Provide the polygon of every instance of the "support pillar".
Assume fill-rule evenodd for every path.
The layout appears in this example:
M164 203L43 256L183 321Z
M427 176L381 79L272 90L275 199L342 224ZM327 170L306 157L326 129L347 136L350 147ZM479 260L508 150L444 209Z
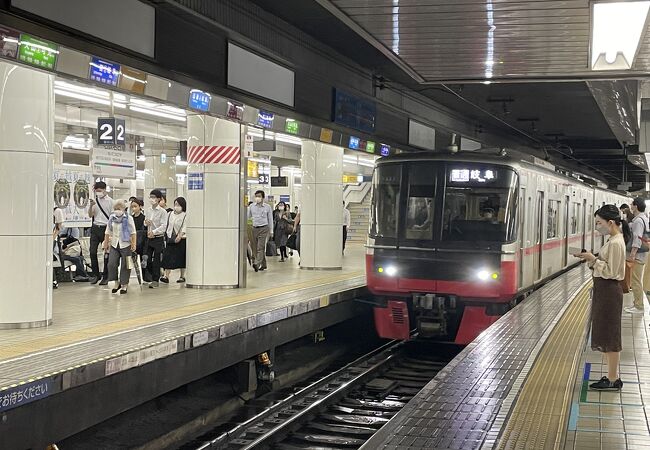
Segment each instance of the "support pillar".
M4 62L0 62L0 185L0 192L8 217L0 222L0 244L4 257L0 259L0 283L2 290L0 297L0 328L23 328L50 325L52 317L52 277L53 241L51 236L53 228L53 164L54 106L53 75Z
M302 143L302 176L300 236L300 251L301 269L342 269L342 240L343 206L342 180L343 168L343 148L316 142L307 141Z
M187 199L187 286L197 288L230 288L239 286L240 243L240 163L241 159L240 142L240 125L226 120L204 115L189 115L188 120L188 162L186 183Z
M173 207L173 202L177 195L176 170L176 161L174 156L166 155L165 163L161 161L161 154L166 152L159 150L155 150L147 151L146 148L143 152L146 158L145 162L144 193L145 200L148 196L150 191L154 189L163 189L166 195L168 207Z

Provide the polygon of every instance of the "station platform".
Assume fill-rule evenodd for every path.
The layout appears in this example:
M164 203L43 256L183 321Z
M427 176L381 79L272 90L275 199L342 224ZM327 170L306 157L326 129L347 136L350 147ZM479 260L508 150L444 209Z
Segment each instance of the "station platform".
M365 293L364 248L359 245L347 249L342 270L330 271L300 270L297 255L283 263L269 260L269 270L256 273L250 270L247 288L231 290L202 290L187 288L171 279L171 283L155 289L141 288L133 278L127 295L112 295L109 286L93 286L86 283L62 283L54 293L53 322L48 328L0 330L0 414L4 415L0 431L0 448L10 448L7 431L27 430L25 421L34 421L35 411L44 413L64 409L70 418L66 427L53 421L52 428L63 427L69 433L83 426L69 423L75 415L69 408L78 408L81 414L91 414L95 422L125 410L129 403L137 403L241 361L263 351L352 317L361 304L349 301ZM113 401L101 406L103 391ZM162 363L155 371L153 362Z
M650 432L646 409L650 388L645 380L650 374L650 347L648 339L649 316L623 313L623 347L620 370L624 386L621 392L598 392L589 390L588 385L606 373L606 364L601 354L591 351L589 339L591 272L582 264L542 286L517 307L504 316L469 345L401 411L361 448L368 449L629 449L650 448ZM625 296L625 307L632 303L631 293Z

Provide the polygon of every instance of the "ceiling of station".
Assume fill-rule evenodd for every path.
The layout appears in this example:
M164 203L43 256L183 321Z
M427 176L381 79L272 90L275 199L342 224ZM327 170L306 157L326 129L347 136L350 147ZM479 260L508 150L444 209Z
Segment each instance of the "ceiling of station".
M557 79L596 76L589 68L591 12L588 0L417 0L314 0L371 40L388 50L387 56L398 59L412 69L414 78L420 82L451 82L493 79L528 79L532 78ZM650 38L646 34L632 68L632 72L643 73L650 69ZM618 72L629 76L630 71Z

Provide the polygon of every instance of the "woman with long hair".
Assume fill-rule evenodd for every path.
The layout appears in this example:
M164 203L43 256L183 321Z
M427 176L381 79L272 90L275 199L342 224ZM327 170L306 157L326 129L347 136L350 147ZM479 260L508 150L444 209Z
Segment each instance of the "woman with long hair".
M590 385L591 389L616 391L621 389L623 385L618 372L620 353L622 349L621 336L621 320L623 300L623 294L621 282L625 277L626 241L631 240L631 233L627 222L621 220L619 209L614 205L605 205L595 213L596 230L602 235L610 237L597 256L588 251L574 256L584 259L593 271L593 288L591 318L591 349L606 354L608 369L608 374Z

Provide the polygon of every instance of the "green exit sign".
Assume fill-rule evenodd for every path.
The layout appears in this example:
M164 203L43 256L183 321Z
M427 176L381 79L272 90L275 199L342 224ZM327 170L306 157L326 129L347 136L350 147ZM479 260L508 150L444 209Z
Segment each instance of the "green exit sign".
M375 151L375 143L371 141L367 141L366 146L366 152L370 153L374 153Z
M19 53L18 58L19 60L28 64L50 70L55 68L58 53L59 53L57 45L43 40L37 39L30 35L26 34L22 34L20 40Z
M295 120L291 119L287 119L286 121L285 128L285 132L290 134L297 135L299 131L299 123Z

